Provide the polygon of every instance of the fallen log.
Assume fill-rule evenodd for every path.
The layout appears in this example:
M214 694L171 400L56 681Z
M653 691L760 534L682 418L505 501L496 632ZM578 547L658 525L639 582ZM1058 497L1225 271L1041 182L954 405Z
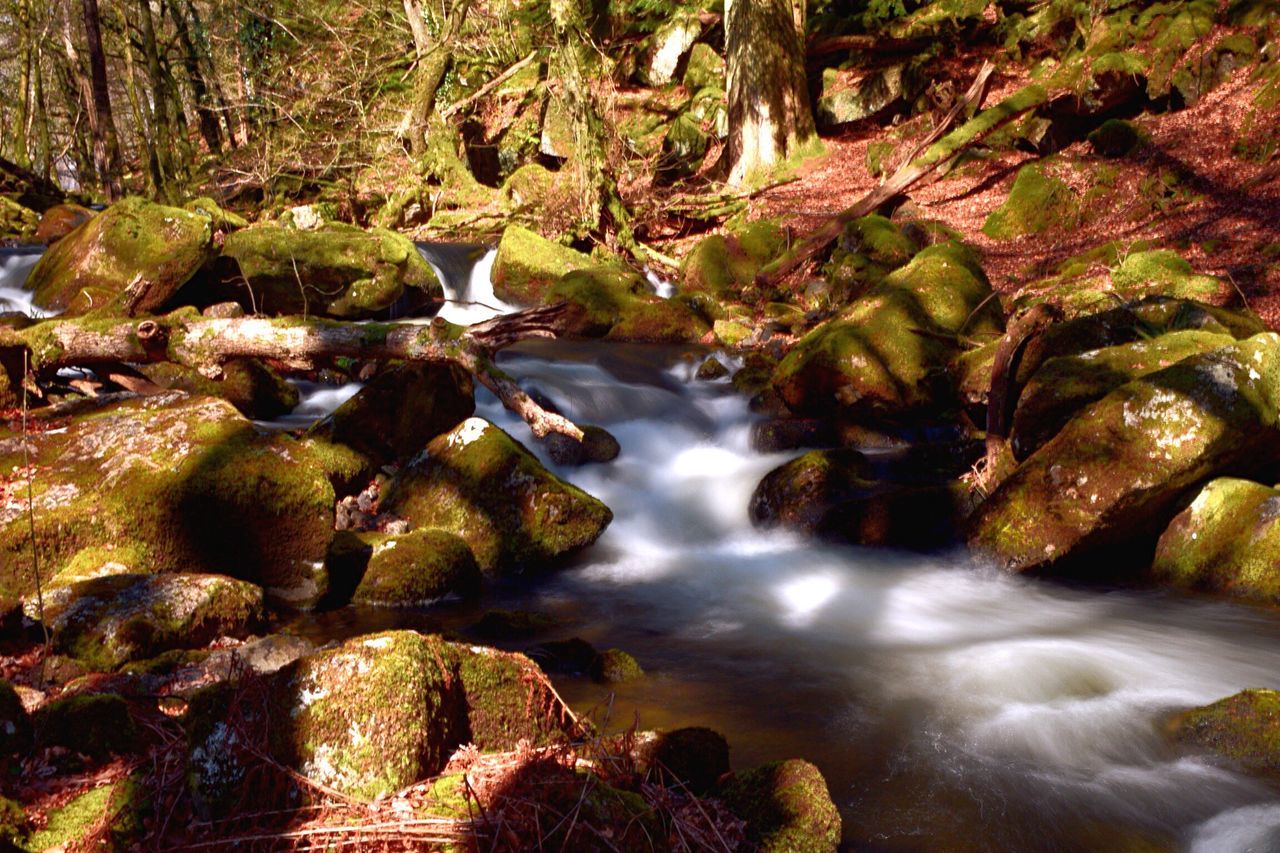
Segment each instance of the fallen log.
M568 306L563 303L521 311L466 328L435 318L429 323L354 323L315 318L285 317L208 318L185 312L134 320L115 317L51 319L20 330L0 330L0 362L9 374L10 386L63 368L168 362L193 368L209 378L220 379L225 362L242 358L268 359L292 369L309 370L342 357L359 359L454 362L468 371L500 399L505 407L525 420L539 440L554 432L581 442L584 433L565 417L545 410L492 362L496 352L526 338L555 338L564 327ZM25 350L30 376L15 375L11 365L22 365Z

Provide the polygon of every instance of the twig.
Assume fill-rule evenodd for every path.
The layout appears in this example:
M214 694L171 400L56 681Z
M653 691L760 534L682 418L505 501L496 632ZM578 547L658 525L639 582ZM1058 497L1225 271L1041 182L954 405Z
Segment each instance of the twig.
M22 414L22 427L23 467L26 475L27 493L27 514L32 554L32 564L37 600L37 611L44 639L44 649L40 662L37 679L38 684L43 685L44 679L45 663L49 656L51 648L51 637L45 616L41 575L39 567L38 548L34 515L34 474L30 460L30 449L28 435L28 420L29 400L26 379L29 369L29 350L23 349Z

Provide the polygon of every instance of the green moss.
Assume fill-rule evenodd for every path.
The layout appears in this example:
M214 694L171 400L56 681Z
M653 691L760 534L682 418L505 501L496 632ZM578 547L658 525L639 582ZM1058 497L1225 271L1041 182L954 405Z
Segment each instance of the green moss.
M571 305L574 312L569 321L569 332L588 337L606 337L612 340L655 343L686 343L699 341L708 329L705 321L686 304L678 300L664 300L651 294L648 283L635 273L615 267L596 265L567 274L553 285L545 296L547 302L564 301Z
M546 290L568 272L591 265L589 256L552 242L525 228L510 224L504 231L493 266L492 275L495 296L507 302L519 305L536 305L546 301Z
M729 744L721 734L706 727L687 727L660 734L653 748L651 761L664 785L669 787L682 786L699 795L705 795L730 768Z
M1144 141L1145 135L1133 123L1119 119L1110 119L1088 134L1087 139L1094 152L1102 156L1112 158L1125 157Z
M479 570L466 542L453 534L438 530L423 529L399 536L365 535L372 549L367 568L353 598L356 603L389 606L416 606L435 601L451 594L470 595L478 591L480 580Z
M1167 250L1155 250L1130 253L1111 273L1111 279L1117 291L1130 298L1151 293L1158 293L1178 298L1208 301L1222 298L1226 288L1222 282L1214 277L1196 275L1190 264L1174 252Z
M30 828L26 814L20 804L5 797L0 797L0 846L6 846L10 849L27 849L26 842L30 832Z
M686 292L704 292L722 299L732 297L746 301L750 300L755 276L763 266L781 255L788 247L787 235L775 220L756 220L731 229L729 233L709 236L698 243L683 260L681 266L681 291Z
M609 649L599 653L591 664L590 673L593 680L603 683L620 683L630 681L643 676L644 672L642 668L632 655L620 649Z
M1007 199L989 215L981 230L990 237L1007 240L1042 233L1051 229L1071 229L1077 224L1080 216L1079 203L1069 186L1062 181L1047 174L1037 166L1026 166L1019 171Z
M50 812L45 828L31 835L25 845L28 850L47 850L53 848L64 848L87 836L102 818L111 804L114 789L111 785L93 789L73 799L64 806Z
M248 222L245 218L218 205L213 199L206 197L199 197L182 204L185 210L205 216L211 220L215 229L226 232L248 227Z
M142 746L142 732L134 722L127 701L114 693L64 697L43 706L36 714L34 722L38 742L42 747L59 746L102 760L113 754L128 754L138 751Z
M748 838L764 853L834 853L840 840L841 824L839 813L829 795L825 781L816 767L805 761L793 759L766 765L741 773L717 789L717 794L734 812L747 821Z
M563 714L563 709L545 677L534 663L523 655L479 647L452 645L465 700L468 730L473 743L481 750L510 750L521 738L538 747L563 740L574 724Z
M700 42L693 45L688 56L683 82L686 89L692 93L708 87L712 87L723 90L725 86L725 61L706 43Z
M1252 689L1243 691L1213 704L1184 712L1173 717L1167 722L1165 730L1170 739L1179 744L1208 750L1227 758L1250 771L1274 779L1280 777L1280 693L1266 689Z
M16 239L21 242L27 242L35 239L36 231L40 221L40 215L15 201L7 196L0 195L0 238Z

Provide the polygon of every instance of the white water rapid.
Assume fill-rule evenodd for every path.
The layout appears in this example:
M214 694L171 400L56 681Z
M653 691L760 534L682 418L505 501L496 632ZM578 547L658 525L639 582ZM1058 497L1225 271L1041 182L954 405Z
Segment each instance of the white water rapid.
M36 249L0 249L0 313L14 311L33 316L40 316L40 312L32 304L33 293L23 289L23 285L43 252L43 246Z
M550 611L592 644L631 650L650 674L619 688L610 725L624 729L638 712L642 727L708 724L729 736L735 767L790 756L808 757L822 768L845 818L846 840L878 849L1131 849L1140 839L1197 851L1280 850L1280 800L1274 791L1206 757L1182 754L1167 745L1159 730L1168 713L1219 699L1246 687L1280 687L1280 619L1257 609L1149 592L1078 589L973 568L960 555L932 557L820 545L784 533L752 529L747 516L748 497L763 474L795 453L762 456L750 450L751 413L726 384L694 381L692 359L659 370L652 349L596 348L605 366L582 360L547 361L527 354L504 353L503 366L581 422L601 424L614 433L624 448L616 463L557 472L604 500L616 514L611 527L574 567L533 582L503 605ZM569 678L561 690L579 708L607 701L607 689ZM480 401L480 413L534 447L524 425L489 398Z
M446 301L437 316L460 325L472 325L518 309L495 297L491 275L497 250L491 247L472 263L468 263L469 258L463 259L450 256L458 253L448 251L455 248L446 244L418 243L419 250L436 272L443 288Z

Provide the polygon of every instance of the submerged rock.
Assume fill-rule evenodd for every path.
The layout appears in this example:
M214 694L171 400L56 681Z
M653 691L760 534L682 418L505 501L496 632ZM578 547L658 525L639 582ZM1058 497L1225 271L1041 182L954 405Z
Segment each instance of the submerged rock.
M1211 751L1235 762L1247 770L1271 778L1280 778L1280 693L1267 689L1246 690L1207 706L1186 711L1171 718L1165 726L1166 735L1175 743Z
M826 783L818 769L807 761L793 759L769 764L739 773L713 791L736 814L748 821L748 837L764 853L834 853L839 843L842 825L838 810L830 797Z
M483 572L506 573L524 568L541 568L595 541L612 519L612 512L603 503L546 470L530 452L503 431L481 418L470 418L436 439L395 478L381 507L420 525L454 532L469 544Z
M975 551L1014 571L1040 570L1063 559L1158 533L1165 526L1178 498L1199 480L1243 466L1266 464L1280 453L1280 437L1276 433L1277 407L1280 403L1280 336L1268 332L1235 344L1191 357L1122 386L1076 414L1057 435L1023 462L978 509L971 520L970 545Z
M1153 579L1165 585L1232 596L1267 603L1280 603L1280 490L1247 480L1231 478L1218 478L1205 485L1186 509L1175 516L1159 539L1151 571Z
M153 657L174 648L197 648L223 636L245 636L263 620L263 591L253 584L217 575L174 574L160 575L118 574L72 583L62 604L46 603L45 615L55 648L99 670L113 670L126 662Z
M208 218L181 209L159 205L140 198L128 198L113 205L51 246L33 269L25 286L34 292L34 304L44 310L77 315L104 308L125 298L130 289L139 295L133 306L136 312L154 312L215 255L212 224Z

